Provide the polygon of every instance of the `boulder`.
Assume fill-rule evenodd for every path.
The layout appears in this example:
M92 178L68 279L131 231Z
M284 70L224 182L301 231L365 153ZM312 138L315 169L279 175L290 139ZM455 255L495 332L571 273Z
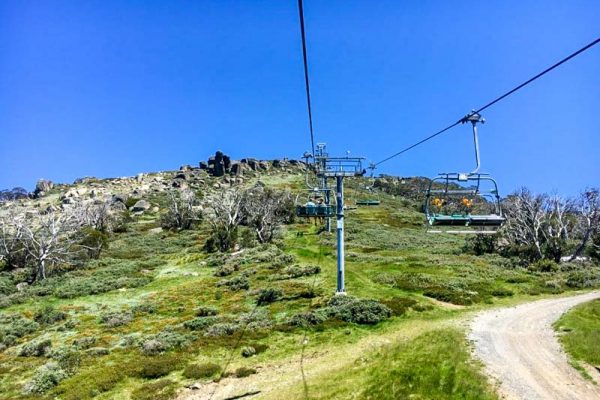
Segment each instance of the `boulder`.
M36 184L35 190L34 193L35 197L42 197L54 187L54 183L48 180L40 179Z
M112 197L111 202L114 203L120 203L125 204L127 201L129 197L127 194L114 194Z
M142 199L138 201L132 206L130 210L133 212L143 212L148 210L151 208L151 204L147 201Z
M203 161L200 161L199 164L199 168L202 170L207 170L208 168L208 163Z
M25 290L26 290L29 285L27 282L20 282L22 283L18 283L16 286L17 291L21 292Z

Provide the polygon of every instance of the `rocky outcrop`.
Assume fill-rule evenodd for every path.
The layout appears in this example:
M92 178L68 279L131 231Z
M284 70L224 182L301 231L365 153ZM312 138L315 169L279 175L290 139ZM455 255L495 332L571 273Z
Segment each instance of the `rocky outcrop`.
M37 198L42 197L48 193L54 186L53 182L49 180L40 179L36 184L36 187L34 191L34 197Z

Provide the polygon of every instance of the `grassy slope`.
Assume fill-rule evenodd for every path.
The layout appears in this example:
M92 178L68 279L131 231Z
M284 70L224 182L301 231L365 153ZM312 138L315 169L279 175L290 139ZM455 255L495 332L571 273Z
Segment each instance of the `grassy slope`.
M47 303L69 314L70 325L62 323L46 326L20 340L19 345L39 337L50 337L54 348L69 346L77 339L92 337L97 341L94 346L110 349L109 355L95 355L82 351L82 363L77 372L48 393L48 397L74 398L129 399L134 391L152 390L153 381L141 378L135 368L150 359L141 355L138 346L122 346L123 340L173 330L182 335L196 334L195 338L184 348L176 348L157 358L172 357L173 370L164 384L169 388L180 387L193 381L182 376L185 364L211 361L223 365L232 357L228 372L242 366L260 368L269 375L269 367L278 363L289 363L288 380L281 379L279 392L293 398L303 397L305 385L299 380L299 359L305 332L300 328L291 328L285 323L292 314L323 305L335 289L335 262L334 237L317 233L313 225L301 223L286 227L284 252L295 255L299 265L319 264L323 270L318 276L273 281L270 263L278 252L273 248L248 251L238 259L226 261L241 266L232 276L247 272L250 282L250 291L230 292L216 285L221 278L213 276L214 269L205 264L212 258L201 251L205 236L202 230L182 233L150 232L157 224L157 215L147 215L135 222L130 232L116 235L106 253L88 268L47 284L51 290L78 291L82 282L124 279L124 288L100 294L61 299L52 295L32 297L29 301L0 310L4 314L19 313L29 318ZM384 392L392 399L414 393L414 398L494 398L494 394L470 359L461 322L467 312L496 303L520 301L532 295L563 292L564 273L536 274L507 268L501 257L493 255L478 257L462 253L463 237L425 234L421 216L411 204L383 195L382 206L349 211L347 223L347 291L353 295L387 301L414 302L406 312L376 326L327 323L308 330L305 352L316 362L307 361L305 369L310 397L333 398L337 397L382 398ZM232 321L254 309L256 289L278 287L284 292L284 300L262 307L271 322L271 328L246 333L238 344L238 335L212 338L182 328L181 323L194 317L194 310L202 304L219 308L219 314ZM42 357L19 357L17 346L0 353L0 399L27 398L21 394L22 385L32 377L34 369L48 361ZM153 306L153 312L135 312L133 320L125 325L111 328L99 322L99 316L109 311L128 312L140 305ZM239 348L254 343L268 344L268 350L252 358L242 358ZM269 184L284 187L299 185L298 176L273 177ZM312 300L296 296L314 284L320 295ZM468 306L450 307L424 294ZM342 379L346 383L344 392L337 383Z
M584 372L584 369L580 366L578 362L584 362L596 367L600 367L600 300L596 300L577 306L564 315L555 323L555 327L561 334L560 341L569 355L572 357L574 366Z

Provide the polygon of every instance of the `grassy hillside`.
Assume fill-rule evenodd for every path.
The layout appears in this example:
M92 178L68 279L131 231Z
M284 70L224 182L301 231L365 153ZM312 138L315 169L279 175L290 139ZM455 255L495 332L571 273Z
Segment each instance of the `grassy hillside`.
M343 301L331 300L335 289L335 236L320 231L312 222L299 221L283 227L280 238L275 244L248 246L230 254L204 252L207 227L177 233L160 229L160 208L136 217L126 232L115 233L100 258L27 288L23 293L0 296L1 307L0 399L171 399L185 387L199 382L197 391L183 391L219 397L224 386L238 387L244 393L255 389L265 398L347 398L484 399L496 397L470 356L464 337L464 320L470 311L496 304L515 302L532 296L557 294L574 289L568 283L578 267L570 266L549 272L531 271L497 255L474 256L466 251L464 237L427 234L417 202L381 194L382 205L347 211L347 291L351 297ZM251 176L242 184L247 185L260 179L269 186L296 190L302 186L302 175L294 171ZM147 195L146 199L162 208L165 194L158 192ZM197 189L210 191L218 178L206 178ZM350 184L349 201L361 194ZM58 201L58 192L39 202Z
M564 315L555 323L555 328L560 332L560 341L567 352L572 358L574 366L579 369L585 374L587 374L586 370L581 366L581 362L586 363L593 367L600 368L600 300L593 301L577 306Z

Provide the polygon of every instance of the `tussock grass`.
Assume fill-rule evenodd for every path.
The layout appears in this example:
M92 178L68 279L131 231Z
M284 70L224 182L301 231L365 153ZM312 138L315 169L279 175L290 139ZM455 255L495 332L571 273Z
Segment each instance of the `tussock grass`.
M554 325L555 329L561 333L559 339L562 344L569 355L577 361L583 361L593 366L600 367L600 299L577 306L562 316Z

